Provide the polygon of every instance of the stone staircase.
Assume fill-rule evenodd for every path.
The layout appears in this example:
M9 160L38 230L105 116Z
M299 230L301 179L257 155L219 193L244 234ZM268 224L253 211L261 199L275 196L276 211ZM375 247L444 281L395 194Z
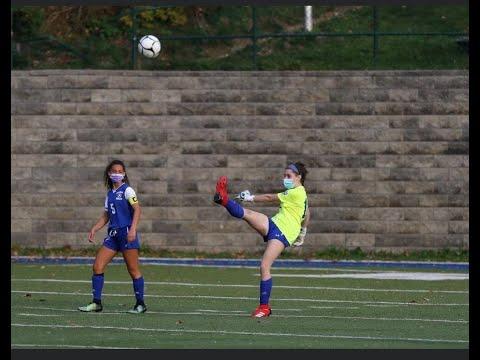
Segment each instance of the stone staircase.
M32 71L12 71L11 147L12 169L11 220L12 244L33 247L88 247L87 232L102 213L105 193L102 178L105 166L113 157L125 160L130 181L138 195L143 211L139 228L143 244L162 249L215 252L224 251L254 251L264 248L263 240L246 223L230 217L226 211L211 202L216 180L219 175L228 175L232 194L249 188L253 193L281 192L283 167L291 161L304 161L309 171L306 184L312 216L304 248L288 251L310 252L332 246L351 249L399 251L417 249L468 248L469 193L468 71L206 72L97 71L91 70L36 70ZM273 216L277 208L253 205L254 209ZM96 237L99 244L103 237L102 230Z

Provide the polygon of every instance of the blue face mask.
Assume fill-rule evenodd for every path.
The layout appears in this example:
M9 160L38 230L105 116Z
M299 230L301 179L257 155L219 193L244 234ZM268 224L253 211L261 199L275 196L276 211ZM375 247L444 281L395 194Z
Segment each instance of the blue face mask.
M284 178L283 180L283 184L286 189L292 189L294 186L294 181L292 179Z

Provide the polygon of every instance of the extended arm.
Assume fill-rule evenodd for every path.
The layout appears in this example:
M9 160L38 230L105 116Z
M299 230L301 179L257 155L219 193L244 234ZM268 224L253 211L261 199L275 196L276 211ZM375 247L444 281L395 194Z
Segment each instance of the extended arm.
M272 202L279 205L280 201L278 197L277 194L262 194L260 195L255 195L253 201L256 202Z
M280 200L278 196L278 194L270 194L252 195L249 190L245 190L240 193L236 198L243 202L269 202L277 204L280 204Z

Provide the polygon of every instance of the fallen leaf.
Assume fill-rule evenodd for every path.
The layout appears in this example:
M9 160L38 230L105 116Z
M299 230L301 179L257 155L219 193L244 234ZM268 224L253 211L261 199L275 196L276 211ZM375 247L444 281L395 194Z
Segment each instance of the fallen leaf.
M178 325L183 323L183 321L181 320L177 320L176 323Z
M28 293L27 293L23 296L26 297L32 297L32 294Z

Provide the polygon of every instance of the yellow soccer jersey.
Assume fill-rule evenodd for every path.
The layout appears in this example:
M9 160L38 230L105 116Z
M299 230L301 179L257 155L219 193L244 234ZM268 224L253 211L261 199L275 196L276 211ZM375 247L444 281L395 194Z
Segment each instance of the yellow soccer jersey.
M290 244L291 244L295 241L299 234L301 229L301 222L304 220L308 206L307 195L304 186L298 186L298 187L291 189L285 191L277 194L280 201L280 207L279 211L272 219L272 220L282 232L285 236Z

